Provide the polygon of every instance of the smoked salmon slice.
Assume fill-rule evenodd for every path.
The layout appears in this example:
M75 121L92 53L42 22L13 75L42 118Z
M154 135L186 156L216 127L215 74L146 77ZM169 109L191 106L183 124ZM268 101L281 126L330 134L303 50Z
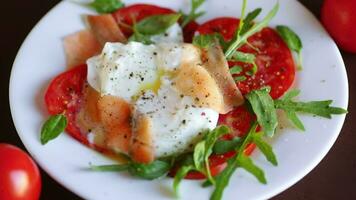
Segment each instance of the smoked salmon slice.
M67 63L67 67L70 68L86 63L87 59L100 53L102 48L101 44L98 42L94 34L89 30L83 30L78 32L77 32L68 36L64 38L64 46L66 57Z
M127 39L122 32L119 27L112 15L108 14L104 15L100 15L96 16L92 15L88 15L86 18L88 25L90 29L97 39L101 45L102 46L103 46L108 42L117 42L126 43Z

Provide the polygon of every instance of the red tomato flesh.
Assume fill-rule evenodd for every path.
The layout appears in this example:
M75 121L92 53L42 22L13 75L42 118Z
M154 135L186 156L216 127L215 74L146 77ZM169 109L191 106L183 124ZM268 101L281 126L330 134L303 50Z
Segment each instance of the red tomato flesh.
M135 4L130 6L129 6L119 9L115 12L112 14L118 23L120 28L124 33L126 37L130 37L132 33L132 27L135 20L136 23L148 17L156 15L169 14L176 13L174 10L167 8L146 4ZM191 42L193 37L196 30L199 25L194 21L192 21L184 27L183 31L184 41L187 42Z
M175 13L174 11L168 8L165 8L153 5L145 4L135 4L130 6L124 7L120 9L113 13L114 18L115 18L124 34L128 37L132 34L132 28L131 28L134 22L138 22L143 19L150 16L164 14L168 14Z
M243 94L247 94L252 90L258 89L265 86L271 86L271 94L272 98L276 99L282 96L292 85L295 77L295 66L291 51L276 31L270 28L265 28L248 39L248 42L254 46L257 50L247 45L243 46L238 50L247 53L253 53L256 57L256 63L258 67L257 73L253 76L249 76L245 73L251 69L252 65L238 62L229 62L230 67L237 65L243 67L244 71L241 73L233 76L239 76L244 75L248 78L244 81L237 83L238 87ZM197 30L198 33L203 34L221 33L223 35L224 39L228 41L232 39L235 34L239 21L238 19L225 17L211 20L201 25Z
M87 65L81 65L61 74L54 79L50 84L46 92L45 97L45 102L49 113L52 115L64 113L68 120L68 125L66 129L67 132L76 139L84 144L88 145L88 141L86 137L82 134L80 130L76 124L76 117L78 112L80 108L81 102L83 98L83 89L86 82L87 72Z
M356 18L356 0L325 0L322 7L321 16L322 21L325 27L330 34L334 39L339 46L344 50L349 52L356 53L356 28L355 24Z
M35 163L25 152L18 148L14 146L6 144L0 144L0 199L7 200L35 200L39 199L41 190L41 178L39 170Z

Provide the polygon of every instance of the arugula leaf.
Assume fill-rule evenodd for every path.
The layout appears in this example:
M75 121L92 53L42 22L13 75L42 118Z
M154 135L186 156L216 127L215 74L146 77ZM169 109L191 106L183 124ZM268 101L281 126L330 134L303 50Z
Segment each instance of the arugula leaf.
M279 9L279 3L277 3L274 7L262 21L258 23L256 23L247 31L244 34L240 35L241 29L243 25L239 27L238 31L237 32L235 40L233 40L225 53L225 57L228 59L230 59L235 51L235 50L239 48L244 44L246 43L248 38L254 34L258 32L268 25L269 23L277 13ZM241 17L242 21L243 23L243 17Z
M134 28L135 31L140 33L143 35L150 36L164 33L167 29L177 22L181 16L181 14L165 14L161 15L154 15L146 18L137 23Z
M206 140L205 142L204 140L195 145L194 152L193 156L195 168L199 171L206 173L205 168L205 162L206 144Z
M223 50L224 49L227 47L227 43L225 41L223 37L220 33L215 33L211 34L199 35L194 36L193 41L193 45L198 46L202 48L208 48L216 44L216 42L220 42L219 43Z
M230 132L229 128L225 126L218 126L220 127L216 127L214 130L207 132L207 133L202 141L198 143L195 147L193 156L194 158L194 164L196 169L201 172L207 175L208 179L214 184L214 180L212 176L211 175L209 161L209 156L213 153L213 149L214 145L216 142L221 136L226 134Z
M257 16L261 13L262 9L260 8L258 8L252 11L253 12L248 13L245 19L243 20L244 22L243 26L241 27L240 34L241 35L245 34L251 27L252 29L253 24L253 20L255 20Z
M160 177L164 175L169 171L171 167L170 163L159 160L155 160L155 161L149 164L131 163L128 169L128 170L131 175L139 177L145 179L152 180Z
M190 165L186 166L182 166L177 172L174 178L173 187L175 194L178 198L179 195L179 186L181 182L187 174L191 171L195 169L194 166Z
M251 136L255 133L257 127L257 123L255 122L254 122L250 129L248 133L243 140L242 145L237 149L237 153L233 158L229 159L227 163L227 167L217 176L215 182L216 180L215 188L212 195L210 199L213 200L219 200L222 198L223 192L226 187L227 186L232 175L239 166L239 161L237 160L241 159L244 166L249 169L249 164L248 166L245 161L243 157L242 160L240 157L244 156L244 150L248 144L251 140ZM206 182L205 181L204 186L209 186L211 182Z
M102 14L107 13L111 13L115 11L120 8L124 7L125 6L123 2L119 0L95 0L88 5L97 11L97 12Z
M233 58L235 62L236 61L247 63L254 63L254 62L256 58L256 56L254 54L246 53L238 51L234 51L236 52L233 54Z
M183 28L192 21L193 21L205 14L205 12L204 11L200 12L197 12L197 9L206 1L204 0L191 0L191 3L192 7L190 13L187 15L183 15L183 21L181 25L182 29Z
M41 135L40 139L42 144L43 145L47 144L49 141L54 139L58 137L65 129L67 125L67 120L66 116L62 114L58 114L58 115L51 116L44 124L41 131Z
M198 46L202 48L208 48L214 45L216 40L216 35L214 34L208 34L206 35L198 35L193 38L193 40L192 44L196 46Z
M238 51L236 51L233 55L233 57L232 57L234 61L237 61L246 63L251 64L253 65L252 69L248 72L246 74L250 76L251 76L257 73L257 70L258 68L255 62L256 56L254 54L246 53Z
M330 119L332 116L330 115L346 114L347 112L348 111L342 108L335 107L329 106L331 105L333 101L331 100L321 101L299 102L293 101L292 99L300 94L300 90L291 90L290 92L286 93L286 95L279 100L274 100L274 104L276 109L280 109L285 111L287 115L287 116L296 127L301 130L304 131L305 129L302 123L296 114L296 112L299 112L311 114L322 117Z
M242 154L238 157L237 161L238 165L244 169L249 172L256 177L259 181L260 182L264 184L267 184L267 180L266 179L263 170L261 169L253 163L252 159L247 156L243 154Z
M238 74L242 72L243 70L241 66L233 66L233 67L229 69L231 70L229 70L231 74L234 74L232 75L237 74Z
M295 127L302 131L305 131L306 130L303 124L297 115L296 112L290 111L286 111L287 118L293 123Z
M280 25L276 27L277 31L282 38L291 50L296 52L298 55L298 60L299 58L298 65L298 70L302 70L302 58L301 51L303 47L302 41L301 40L297 34L291 29L289 27Z
M131 165L129 164L124 164L120 165L104 165L98 166L92 165L91 164L90 169L94 171L107 172L113 172L124 171L128 170L129 166Z
M228 152L233 151L239 147L242 143L242 139L240 137L236 137L231 140L220 140L216 142L213 148L213 152L216 154L224 154Z
M246 97L250 104L255 114L256 114L258 123L260 124L264 131L267 136L272 137L278 124L276 109L275 109L273 100L269 94L270 89L268 88L263 88L259 90L254 90L247 94Z
M256 133L252 135L252 141L260 150L265 156L269 162L276 166L278 165L278 162L274 152L273 151L272 147L262 139L262 134L260 133Z
M215 188L210 198L210 200L221 200L222 198L223 192L229 183L230 179L232 175L235 171L237 169L238 165L236 161L238 155L235 155L233 158L229 159L227 163L227 167L216 177L216 183ZM208 183L205 184L208 185Z
M245 76L236 76L238 77L234 77L235 82L241 82L246 80L248 78Z

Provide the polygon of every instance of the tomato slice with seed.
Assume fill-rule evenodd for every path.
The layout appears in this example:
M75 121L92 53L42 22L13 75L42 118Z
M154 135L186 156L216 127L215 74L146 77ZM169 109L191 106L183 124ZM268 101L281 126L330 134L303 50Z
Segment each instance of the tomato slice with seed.
M130 6L124 7L118 10L112 14L125 34L125 35L129 37L132 33L132 29L131 28L134 22L134 21L138 22L143 19L150 16L164 14L168 14L175 13L174 11L168 8L165 8L153 5L145 4L135 4Z
M87 138L83 135L79 129L76 124L76 117L81 105L81 103L83 96L83 88L86 82L87 70L87 65L80 65L72 69L57 76L50 84L45 94L45 103L47 107L48 112L52 115L64 113L68 120L68 124L66 130L70 135L76 139L84 144L89 145Z
M147 4L136 4L129 6L119 9L115 12L112 14L118 23L121 29L127 37L130 37L132 33L132 28L134 21L138 22L148 17L156 15L168 14L177 13L173 10L168 8ZM193 37L196 30L199 26L199 24L194 21L193 21L188 24L187 24L183 30L184 41L187 42L191 42Z
M229 62L230 67L237 65L242 67L244 71L239 74L234 75L235 77L244 76L248 79L238 82L237 85L240 90L243 94L247 94L252 90L258 89L265 86L271 86L271 91L270 95L275 99L280 97L290 88L294 81L295 77L295 65L292 54L288 47L276 31L270 28L264 28L263 30L250 37L248 41L250 45L244 45L238 50L247 53L253 53L256 57L255 63L256 62L258 69L257 73L252 76L248 74L252 67L252 65L239 62ZM200 34L204 34L221 33L225 40L227 41L231 40L234 36L239 23L239 20L235 18L229 18L225 17L223 18L216 18L201 25L196 31Z

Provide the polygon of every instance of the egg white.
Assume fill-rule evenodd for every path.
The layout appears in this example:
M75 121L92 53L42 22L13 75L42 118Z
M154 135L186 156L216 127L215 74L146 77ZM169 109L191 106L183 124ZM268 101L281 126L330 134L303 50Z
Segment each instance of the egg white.
M133 106L133 121L136 114L143 114L149 117L152 127L151 134L154 146L154 151L155 157L160 157L167 156L184 152L190 149L195 143L201 139L201 133L206 130L215 128L219 117L219 113L209 108L196 107L191 96L183 96L174 86L169 73L178 69L181 63L185 58L189 59L197 53L189 52L189 48L184 48L181 28L177 25L173 25L165 34L158 35L151 38L156 44L150 45L146 45L136 42L129 42L128 44L114 43L107 43L100 55L92 58L87 61L88 67L88 81L90 85L102 95L111 95L123 98Z

